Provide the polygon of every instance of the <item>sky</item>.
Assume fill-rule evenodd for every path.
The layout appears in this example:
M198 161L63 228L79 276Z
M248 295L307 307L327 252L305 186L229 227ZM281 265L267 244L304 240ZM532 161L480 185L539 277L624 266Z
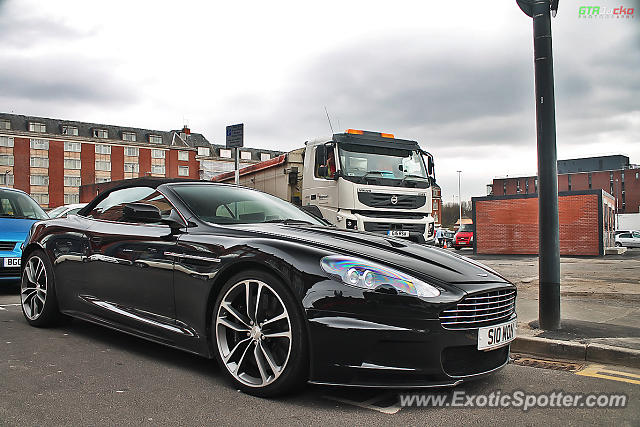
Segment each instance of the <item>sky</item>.
M325 107L336 132L351 128L393 133L399 138L416 140L435 156L437 180L447 203L458 199L458 169L461 173L461 200L486 195L486 187L495 177L533 175L537 173L532 20L511 0L439 2L411 1L213 1L54 1L0 0L0 112L164 130L176 129L185 124L214 143L224 144L225 125L245 123L245 146L287 151L303 146L305 140L331 134ZM640 164L640 0L586 1L563 0L552 22L558 159L615 154L628 155L632 163ZM634 7L634 19L580 19L579 6Z

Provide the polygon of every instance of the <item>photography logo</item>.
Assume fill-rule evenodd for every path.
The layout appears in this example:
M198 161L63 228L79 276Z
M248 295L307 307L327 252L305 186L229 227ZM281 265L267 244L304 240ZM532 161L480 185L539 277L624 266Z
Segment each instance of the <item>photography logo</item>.
M610 8L599 6L580 6L578 9L578 19L613 19L622 20L635 19L635 11L633 7L620 6L615 8Z

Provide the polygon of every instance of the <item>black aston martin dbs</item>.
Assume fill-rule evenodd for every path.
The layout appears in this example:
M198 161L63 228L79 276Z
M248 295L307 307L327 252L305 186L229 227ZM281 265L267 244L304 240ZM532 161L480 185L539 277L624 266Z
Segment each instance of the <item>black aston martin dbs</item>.
M401 388L412 387L448 386L491 373L508 363L509 343L515 335L515 287L497 273L473 261L438 249L375 234L333 228L293 205L264 193L242 187L202 182L141 179L102 193L75 216L39 222L33 225L23 251L21 295L23 313L31 326L48 326L64 315L82 319L210 358L216 358L226 376L242 391L266 397L284 393L307 381L313 383Z

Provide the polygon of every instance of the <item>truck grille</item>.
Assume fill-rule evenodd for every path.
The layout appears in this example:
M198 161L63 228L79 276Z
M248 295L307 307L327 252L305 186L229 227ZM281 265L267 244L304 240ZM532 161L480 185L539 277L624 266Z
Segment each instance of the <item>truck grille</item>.
M364 230L367 231L377 233L385 233L389 230L403 230L413 232L417 232L423 234L425 230L425 224L415 223L417 224L405 224L377 222L364 222Z
M12 241L14 242L6 241L0 241L0 251L12 251L15 247L17 243L18 242Z
M404 195L399 195L383 193L378 193L358 192L358 200L365 205L370 207L379 208L404 209L416 209L425 205L426 201L426 196Z
M515 312L516 291L512 289L504 289L472 295L466 297L454 308L445 310L441 312L440 319L442 326L447 329L471 329L494 325L510 319Z

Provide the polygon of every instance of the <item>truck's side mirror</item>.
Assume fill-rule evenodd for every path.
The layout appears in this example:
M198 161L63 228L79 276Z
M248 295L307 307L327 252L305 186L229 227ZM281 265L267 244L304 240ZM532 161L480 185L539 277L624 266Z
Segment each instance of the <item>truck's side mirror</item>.
M326 164L327 152L327 147L324 145L318 145L316 148L316 164Z
M328 166L324 165L322 165L318 167L318 176L321 177L327 177L328 175Z

